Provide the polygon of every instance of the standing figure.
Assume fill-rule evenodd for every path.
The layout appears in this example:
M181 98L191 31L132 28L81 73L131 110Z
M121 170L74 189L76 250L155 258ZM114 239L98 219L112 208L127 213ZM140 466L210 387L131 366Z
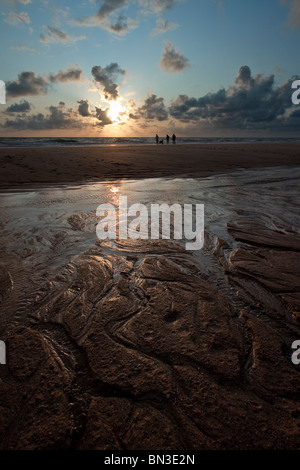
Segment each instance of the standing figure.
M169 144L169 140L170 138L168 134L167 133L166 138L167 144Z
M174 133L172 137L173 144L177 143L176 142L176 136Z
M159 137L156 133L156 143L158 146L159 141Z

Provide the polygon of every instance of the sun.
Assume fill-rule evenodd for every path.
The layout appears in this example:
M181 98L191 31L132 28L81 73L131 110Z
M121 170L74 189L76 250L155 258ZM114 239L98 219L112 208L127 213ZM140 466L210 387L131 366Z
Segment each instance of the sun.
M107 114L113 123L118 123L122 121L121 114L125 111L125 107L121 105L122 104L118 101L113 101L109 103L109 110Z

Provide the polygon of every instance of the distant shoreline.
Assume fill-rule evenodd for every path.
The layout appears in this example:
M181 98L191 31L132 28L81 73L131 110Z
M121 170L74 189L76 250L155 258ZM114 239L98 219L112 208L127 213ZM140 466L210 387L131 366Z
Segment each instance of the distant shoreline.
M142 145L153 146L157 145L153 136L151 137L0 137L0 148L23 148L66 147L105 146L144 146ZM181 145L234 144L247 144L266 143L270 144L277 143L300 143L300 137L182 137L178 136L176 142L177 145ZM168 145L164 136L160 135L159 140L163 139L165 145ZM174 144L170 141L169 146Z
M140 145L92 146L31 147L22 148L18 147L0 148L0 185L2 189L20 188L24 186L37 185L78 183L107 180L155 178L164 177L204 177L214 174L227 173L240 168L268 167L300 164L300 143L237 143L233 145L229 143L208 144L165 145Z

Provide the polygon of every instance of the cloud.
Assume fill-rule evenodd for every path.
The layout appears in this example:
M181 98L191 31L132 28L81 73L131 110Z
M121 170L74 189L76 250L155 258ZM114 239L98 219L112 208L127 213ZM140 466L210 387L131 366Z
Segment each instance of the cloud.
M95 109L95 113L90 112L88 100L81 100L77 102L79 104L78 111L75 111L71 108L67 109L65 103L61 102L56 106L49 106L48 113L40 113L29 115L24 114L29 110L27 109L29 104L25 101L11 106L12 110L9 112L24 113L13 119L9 118L0 126L3 128L17 130L45 130L68 129L82 129L87 126L98 127L102 128L113 123L108 114L109 112L109 108L103 110L97 107ZM92 117L96 120L94 123L90 121L85 122L81 117Z
M56 28L50 26L46 26L47 32L46 34L40 34L40 42L47 45L56 43L73 44L77 42L78 41L86 39L86 36L83 35L79 36L72 36Z
M235 79L235 83L238 85L252 86L254 85L254 80L251 76L251 70L249 66L241 66Z
M126 0L104 0L102 5L96 14L96 16L102 20L102 19L106 19L110 14L123 7L126 5Z
M17 12L10 12L5 15L4 22L5 22L11 25L16 25L24 23L26 24L30 24L30 19L27 13L25 12L15 13Z
M6 120L2 127L7 128L18 130L41 130L62 129L79 128L84 126L81 121L77 119L77 114L71 109L66 109L64 102L60 102L58 106L50 106L48 114L39 113L34 115L23 116L13 120L9 119Z
M24 45L21 45L17 46L11 46L10 49L13 50L21 52L28 52L35 53L39 54L38 53L36 50L36 49L28 47L29 46Z
M165 32L177 29L179 25L175 23L172 23L160 17L159 17L156 22L156 27L152 30L151 35L154 36L165 33Z
M118 75L123 75L127 72L125 70L121 69L117 63L112 63L104 68L100 66L94 66L91 71L95 81L100 84L103 89L105 98L110 99L116 100L119 96L119 86L114 82Z
M109 31L118 35L123 35L127 33L130 29L134 29L137 25L135 21L131 19L126 17L126 15L122 14L123 15L119 15L115 22L111 22L109 23L103 24L104 29L108 30Z
M88 100L81 100L76 102L79 104L78 109L78 113L83 117L87 117L92 115L91 111L90 110Z
M104 126L112 124L113 122L108 115L109 109L110 108L103 110L100 108L96 107L95 110L96 114L95 116L98 120L98 126L104 127Z
M6 87L7 97L11 97L28 96L28 95L35 96L39 95L46 94L48 90L48 82L46 78L40 75L37 75L33 72L21 72L16 80L7 82Z
M175 5L175 4L184 2L186 0L140 0L139 2L141 6L145 7L144 8L154 12L157 13L167 10L171 10Z
M186 1L184 0L106 0L102 0L102 5L93 16L86 16L73 22L78 26L100 27L115 35L121 36L126 34L131 30L135 29L139 24L141 14L153 14L157 15L173 8L174 5ZM154 32L154 35L167 31L174 28L178 25L161 20ZM125 14L125 10L131 5L129 3L138 4L137 19L130 18Z
M99 19L97 16L90 17L86 17L75 22L76 26L95 27L100 27L105 30L117 36L123 36L138 26L138 21L128 17L124 14L120 14L116 18L111 20L111 21Z
M179 51L175 49L174 45L170 42L168 42L164 50L165 51L162 56L160 63L162 69L167 72L172 73L180 72L189 67L189 62L187 58L182 55Z
M80 80L82 74L82 70L80 69L69 66L67 70L65 71L60 70L57 74L51 73L49 75L49 80L54 83L61 82L76 81Z
M76 21L75 23L77 26L81 26L100 27L118 36L126 35L130 30L135 29L138 25L138 21L128 17L122 11L127 5L127 0L104 0L102 5L95 15L88 17L84 17Z
M142 118L146 120L154 120L163 121L168 118L168 112L164 102L164 98L158 97L154 94L148 96L145 100L143 105L137 109L136 113L131 113L130 116L131 119L140 119Z
M3 0L3 2L8 4L13 5L22 4L26 5L31 3L33 1L31 0Z
M31 106L29 102L25 100L19 103L15 103L10 106L6 109L6 112L11 113L25 113L30 111L31 110Z
M218 130L226 128L237 129L258 129L287 128L291 123L291 119L289 115L292 108L291 95L291 84L295 77L279 86L275 87L274 83L275 79L274 75L266 76L259 74L253 77L249 66L242 66L239 70L232 86L227 89L222 88L216 92L209 93L199 98L188 97L187 95L179 95L171 104L169 111L171 117L185 123L199 123Z
M62 83L70 81L76 81L80 80L82 72L80 69L69 66L69 68L65 71L60 70L57 74L51 73L46 77L41 75L37 75L33 72L29 71L24 71L19 74L17 79L9 82L8 81L6 85L6 89L7 97L33 96L37 96L47 94L49 87L51 83Z
M281 0L281 4L285 5L289 8L288 23L291 28L294 29L300 26L300 4L299 0Z

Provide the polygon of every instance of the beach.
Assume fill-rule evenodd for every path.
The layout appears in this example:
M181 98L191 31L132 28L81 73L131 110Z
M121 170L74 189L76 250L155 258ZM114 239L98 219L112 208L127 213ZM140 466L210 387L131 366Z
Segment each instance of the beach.
M96 181L103 179L143 178L184 176L199 177L232 171L238 168L244 168L298 164L300 159L300 143L249 143L244 144L159 145L105 146L76 147L8 148L0 148L0 185L4 188L23 186L65 183L79 183L87 181Z
M0 148L0 227L0 338L6 345L7 364L0 366L0 448L7 450L180 450L298 450L300 446L300 366L293 361L292 343L300 339L300 241L299 218L300 145L295 143L225 144L32 148ZM142 204L147 208L152 204L204 204L205 219L203 248L188 252L183 239L99 239L96 233L97 209L100 204L118 205L119 196L126 196L129 204Z

